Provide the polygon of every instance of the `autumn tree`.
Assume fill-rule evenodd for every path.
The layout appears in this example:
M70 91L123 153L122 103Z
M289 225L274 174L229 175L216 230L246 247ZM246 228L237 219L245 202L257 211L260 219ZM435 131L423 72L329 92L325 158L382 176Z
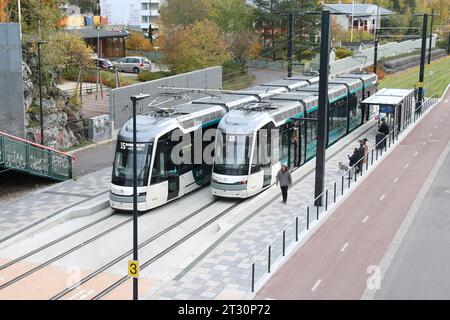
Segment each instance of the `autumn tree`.
M126 49L131 50L149 51L153 49L153 48L149 39L145 38L143 34L139 32L130 32L130 37L125 40Z
M163 25L168 26L178 26L187 27L197 22L209 17L211 8L211 0L166 0L159 10L160 14L160 18Z
M39 34L44 39L49 37L51 33L59 29L60 27L60 22L63 16L63 14L60 8L61 0L30 0L26 1L21 1L21 19L22 32L25 34L32 34L34 35ZM6 7L6 11L9 15L11 21L18 21L18 10L17 1L10 1Z
M226 44L217 25L207 19L197 22L185 28L170 28L163 26L160 36L160 43L165 53L164 62L171 67L172 73L182 73L213 66L220 65L229 58Z

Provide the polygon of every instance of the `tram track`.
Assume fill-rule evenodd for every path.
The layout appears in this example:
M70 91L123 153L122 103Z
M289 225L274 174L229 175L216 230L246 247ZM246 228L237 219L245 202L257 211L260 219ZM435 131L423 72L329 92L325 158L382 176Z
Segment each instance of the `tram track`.
M100 218L79 228L69 233L50 242L40 247L22 255L0 266L0 271L12 266L12 265L16 264L33 255L51 247L52 246L81 232L86 230L95 225L108 219L117 214L117 211L110 214Z
M0 291L12 285L46 267L66 256L99 239L125 225L133 221L133 216L127 219L102 232L75 246L61 253L31 269L26 272L19 275L0 286ZM200 208L161 231L151 238L154 240L186 221L197 215L219 200L220 199L214 199ZM89 224L91 226L105 220L106 216ZM80 229L84 229L82 227L64 236L67 239L73 233ZM41 247L49 247L54 244L50 243ZM12 265L18 262L13 260L9 263ZM26 255L31 256L33 251ZM62 241L60 238L56 240ZM84 231L88 225L86 225ZM41 249L39 248L34 251ZM111 214L115 215L116 213Z
M155 256L148 260L141 266L141 270L148 266L150 264L163 256L185 241L193 236L224 215L239 205L243 200L239 200L203 224L199 227L195 229L187 235L159 253ZM134 252L130 249L101 267L89 274L79 281L49 299L52 300L58 300L65 296L102 273L114 265L126 258ZM138 249L141 249L183 223L202 212L213 204L219 201L219 199L214 199L213 201L194 211L194 212L154 235L139 244ZM128 279L128 275L124 277L105 289L100 293L96 297L103 293L106 294L113 290Z

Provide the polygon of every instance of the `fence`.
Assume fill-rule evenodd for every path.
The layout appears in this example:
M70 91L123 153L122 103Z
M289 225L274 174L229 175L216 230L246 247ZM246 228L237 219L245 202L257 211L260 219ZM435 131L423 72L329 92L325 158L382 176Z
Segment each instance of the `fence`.
M298 242L300 236L308 231L312 222L319 220L320 216L328 211L330 204L335 204L339 196L343 196L345 192L351 188L352 183L356 183L359 177L363 176L378 159L383 156L383 148L385 154L398 138L398 134L411 123L417 121L437 100L434 95L425 100L407 120L403 127L397 126L370 150L367 156L362 158L336 181L328 187L317 197L308 203L287 225L283 230L253 261L251 268L251 291L255 292L255 283L261 279L266 274L271 273L274 262L286 255L286 249L290 246ZM321 200L322 205L314 205Z
M8 170L16 170L60 181L72 178L72 163L73 157L65 153L18 138L2 132L0 132L0 167L4 167Z

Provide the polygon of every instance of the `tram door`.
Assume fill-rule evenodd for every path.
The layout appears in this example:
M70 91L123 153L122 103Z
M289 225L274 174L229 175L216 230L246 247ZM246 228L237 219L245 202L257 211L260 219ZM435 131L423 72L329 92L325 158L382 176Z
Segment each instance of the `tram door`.
M293 136L292 134L291 140L293 144L294 150L294 161L293 166L298 168L301 164L301 141L300 136L301 128L299 124L296 124L296 128L295 126L293 130Z
M171 157L171 153L172 149L176 142L168 143L168 147L165 150L165 167L167 176L168 184L168 200L178 197L179 193L180 185L179 169L178 165L174 164Z
M263 184L263 188L270 185L272 179L271 154L272 156L271 139L271 130L266 127L262 129L264 130L260 130L257 137L257 141L256 150L258 150L261 167L264 172Z

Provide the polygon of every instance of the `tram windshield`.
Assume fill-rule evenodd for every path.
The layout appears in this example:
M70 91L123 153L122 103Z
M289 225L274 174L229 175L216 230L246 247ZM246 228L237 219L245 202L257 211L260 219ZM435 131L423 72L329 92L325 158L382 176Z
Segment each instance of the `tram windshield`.
M128 142L118 141L113 169L112 183L116 185L131 187L133 186L133 143ZM137 159L137 183L138 187L146 186L148 183L149 169L153 144L151 143L136 143Z
M252 143L252 135L239 135L227 134L219 131L215 151L216 152L213 172L226 175L248 175L250 154Z

